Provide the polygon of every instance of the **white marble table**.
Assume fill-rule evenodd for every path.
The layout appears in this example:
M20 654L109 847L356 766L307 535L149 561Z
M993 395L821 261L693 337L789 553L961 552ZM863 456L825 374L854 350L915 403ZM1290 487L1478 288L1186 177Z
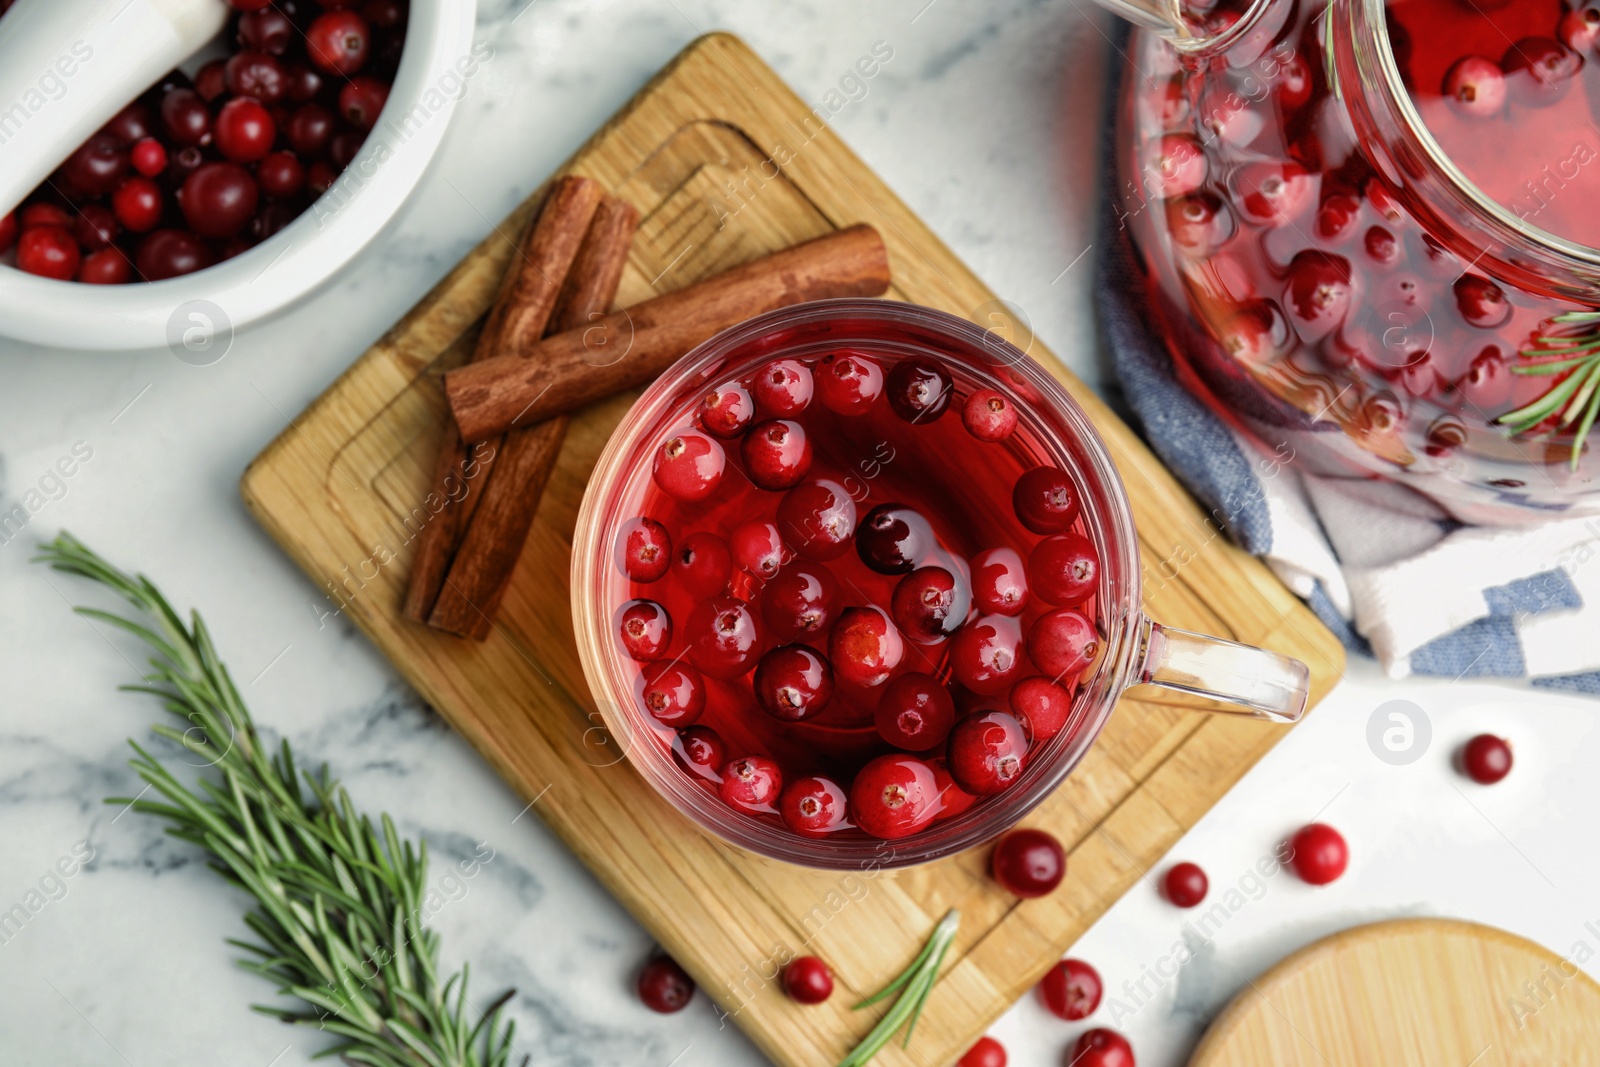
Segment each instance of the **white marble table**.
M821 98L877 40L890 42L895 58L836 122L844 138L999 292L1024 308L1041 337L1089 381L1102 384L1083 267L1068 269L1092 241L1095 126L1107 47L1087 1L750 4L724 0L484 0L479 30L495 55L471 86L439 162L399 222L317 298L240 336L224 361L201 369L160 354L96 357L0 348L0 501L9 509L63 454L93 450L21 537L0 548L0 910L9 909L83 840L95 858L0 949L0 1059L7 1064L276 1065L304 1064L321 1042L244 1010L272 990L233 966L224 938L241 935L241 901L149 820L101 806L102 796L137 790L124 745L160 713L139 698L113 692L133 671L118 649L66 609L86 589L27 563L31 540L67 526L119 563L154 575L179 604L202 607L258 718L330 762L365 807L393 812L405 833L426 835L442 857L490 842L497 857L437 917L451 963L470 958L480 993L515 985L521 1049L543 1067L760 1063L738 1032L720 1029L705 997L678 1017L656 1017L635 1002L629 981L650 940L533 817L513 821L522 805L347 625L319 620L321 596L245 515L235 488L242 466L516 202L690 38L714 27L740 32L808 99ZM1350 875L1318 891L1278 876L1244 901L1176 973L1171 961L1185 916L1138 886L1074 950L1100 967L1113 996L1096 1019L1129 1032L1144 1066L1180 1063L1212 1012L1270 961L1325 932L1387 916L1437 913L1497 923L1565 954L1600 951L1600 855L1585 847L1600 800L1600 708L1587 701L1469 684L1388 683L1362 664L1307 725L1279 746L1174 852L1205 865L1219 894L1287 831L1318 814L1345 830L1355 853ZM1368 750L1365 724L1382 701L1411 699L1432 720L1433 748L1411 767L1388 766ZM1018 1067L1059 1063L1074 1029L1047 1016L1028 998L996 1026ZM1507 783L1485 791L1450 772L1449 750L1480 728L1513 735L1519 765Z

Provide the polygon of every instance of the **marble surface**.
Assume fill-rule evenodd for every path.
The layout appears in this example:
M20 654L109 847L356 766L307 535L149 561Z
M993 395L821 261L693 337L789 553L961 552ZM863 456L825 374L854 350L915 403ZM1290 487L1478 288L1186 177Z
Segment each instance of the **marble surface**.
M0 347L0 506L39 486L47 500L23 535L0 548L0 911L44 885L48 902L0 946L0 1056L7 1064L278 1065L305 1064L321 1041L244 1010L272 990L232 965L223 939L241 934L241 900L148 819L103 806L103 796L138 790L125 748L159 713L143 699L114 692L134 674L135 650L68 612L89 590L26 562L32 541L67 526L118 563L153 575L178 604L202 607L257 719L328 762L366 808L392 811L404 833L426 836L439 857L466 855L486 841L496 857L436 917L450 963L471 959L478 992L517 987L518 1048L543 1067L759 1064L750 1043L719 1024L704 996L678 1017L652 1016L629 991L650 940L480 762L346 624L320 618L321 596L244 514L235 486L243 465L559 161L695 34L718 27L740 32L808 99L820 98L876 40L890 42L896 57L836 122L841 135L1088 380L1105 384L1088 308L1095 123L1107 47L1088 0L740 3L729 0L484 0L478 32L495 54L469 90L438 163L398 222L315 299L242 334L220 364L194 368L163 353L101 357ZM1174 849L1207 867L1228 920L1202 937L1148 885L1139 885L1074 948L1103 971L1110 995L1095 1020L1128 1032L1145 1067L1181 1063L1209 1017L1253 975L1291 950L1332 930L1396 915L1449 914L1505 926L1583 960L1600 950L1600 855L1586 845L1600 794L1600 735L1594 703L1516 689L1385 680L1360 663L1340 689ZM1287 831L1316 816L1342 827L1355 851L1349 876L1316 891L1280 875L1257 885L1246 873ZM995 1027L1018 1067L1057 1063L1075 1031L1025 999ZM1429 750L1407 767L1380 761L1367 743L1369 719L1393 699L1432 724ZM1519 765L1507 783L1484 790L1450 771L1450 751L1481 728L1512 735ZM49 469L76 451L74 475L52 481Z

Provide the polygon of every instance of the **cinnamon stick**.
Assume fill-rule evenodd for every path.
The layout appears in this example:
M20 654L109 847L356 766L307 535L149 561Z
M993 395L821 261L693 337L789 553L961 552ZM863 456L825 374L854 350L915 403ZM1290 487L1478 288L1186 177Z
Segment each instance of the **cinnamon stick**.
M530 224L504 277L470 361L486 361L502 353L526 354L544 335L564 283L602 196L598 183L588 178L569 176L556 181L536 219ZM444 498L443 506L422 526L402 610L405 617L422 622L431 613L462 534L480 495L473 488L482 484L500 449L492 445L478 445L469 459L468 449L453 424L447 428L433 476L433 492Z
M445 376L446 395L464 441L488 439L510 428L536 423L653 379L700 342L755 315L800 302L831 297L878 296L887 291L890 280L886 249L876 230L862 223L731 269L709 279L606 316L593 324L552 336L522 355L499 356L450 371Z
M480 502L468 526L428 621L430 626L479 640L486 638L513 573L560 450L570 420L565 415L506 434L502 451L479 495ZM613 304L639 218L635 208L611 196L599 206L566 280L551 321L551 333L581 328L603 315Z

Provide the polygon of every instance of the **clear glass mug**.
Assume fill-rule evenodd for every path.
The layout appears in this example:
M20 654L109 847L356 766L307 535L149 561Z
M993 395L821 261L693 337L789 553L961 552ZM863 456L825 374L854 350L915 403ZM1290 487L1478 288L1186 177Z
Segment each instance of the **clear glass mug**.
M716 837L774 859L820 868L857 869L865 862L892 868L924 862L986 842L1014 824L1055 789L1083 757L1126 689L1143 683L1216 698L1236 712L1287 724L1302 716L1308 695L1308 670L1301 662L1261 649L1163 627L1141 611L1139 547L1125 490L1105 447L1085 414L1047 371L999 336L943 312L898 302L854 299L814 302L759 316L704 343L663 374L634 405L612 436L593 473L576 524L571 575L575 634L585 674L608 731L640 773L677 809ZM1101 640L1098 658L1080 679L1068 727L1030 750L1022 777L1012 787L910 837L884 842L852 829L820 839L797 836L775 816L752 816L732 809L674 759L675 731L659 724L642 705L640 669L613 634L618 608L639 594L616 560L624 523L637 515L652 478L652 456L666 438L694 421L694 411L709 388L742 377L775 357L816 358L842 347L868 353L887 366L906 356L934 356L950 370L958 399L937 425L906 430L880 398L875 415L891 433L920 434L933 453L954 443L958 471L980 478L972 440L962 428L958 400L977 387L995 388L1012 399L1019 413L1017 429L1003 445L1023 466L1052 465L1070 473L1083 499L1083 526L1102 560L1093 608ZM975 510L961 517L974 530L989 520ZM748 673L726 684L751 692ZM762 717L749 696L750 716Z

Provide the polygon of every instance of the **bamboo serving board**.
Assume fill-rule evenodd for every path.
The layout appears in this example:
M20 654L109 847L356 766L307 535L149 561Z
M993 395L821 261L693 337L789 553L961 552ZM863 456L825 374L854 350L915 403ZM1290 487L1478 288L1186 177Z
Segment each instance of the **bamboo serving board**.
M401 620L400 611L416 525L409 518L424 498L445 413L438 376L466 358L520 233L543 195L535 193L257 458L243 476L242 493L253 514L320 586L326 589L430 703L462 733L777 1064L832 1065L874 1022L848 1006L901 970L947 908L961 908L961 934L909 1052L891 1044L877 1063L939 1067L951 1062L1276 741L1284 729L1239 718L1196 715L1200 700L1144 689L1125 701L1080 769L1028 820L1057 834L1071 852L1069 880L1053 896L1021 904L989 882L982 850L900 873L822 874L762 860L709 839L654 794L607 739L578 665L569 604L569 543L587 476L631 396L600 403L575 419L489 641L469 643ZM890 294L996 326L1053 371L1095 419L1125 477L1142 540L1149 610L1163 622L1273 648L1307 662L1316 700L1337 680L1344 662L1339 644L1261 564L1231 547L1132 432L1044 349L994 314L1002 305L740 40L718 33L695 41L572 159L566 170L590 176L637 207L643 219L618 299L625 306L829 230L868 221L886 240L896 286ZM824 1006L797 1008L772 981L777 959L810 952L828 959L842 988Z
M1495 928L1453 920L1421 919L1381 923L1342 932L1299 951L1250 984L1214 1022L1190 1061L1190 1067L1272 1064L1276 1067L1381 1064L1385 1067L1538 1067L1600 1063L1600 986L1575 966L1536 944Z

